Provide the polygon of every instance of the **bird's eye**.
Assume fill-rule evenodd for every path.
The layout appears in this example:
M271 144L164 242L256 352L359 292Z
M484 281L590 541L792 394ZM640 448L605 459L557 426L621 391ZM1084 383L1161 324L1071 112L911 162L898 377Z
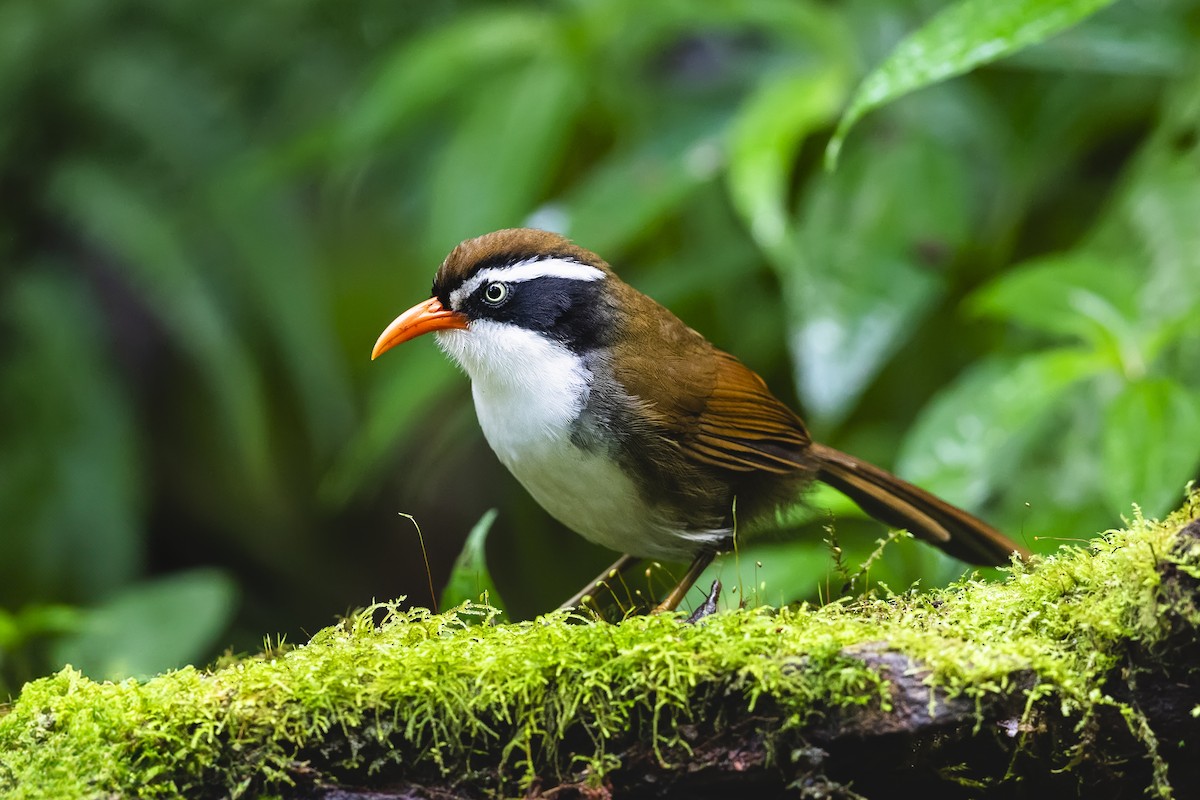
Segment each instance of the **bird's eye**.
M494 282L487 285L482 294L484 301L492 305L497 305L501 303L508 297L509 289L506 284L498 282Z

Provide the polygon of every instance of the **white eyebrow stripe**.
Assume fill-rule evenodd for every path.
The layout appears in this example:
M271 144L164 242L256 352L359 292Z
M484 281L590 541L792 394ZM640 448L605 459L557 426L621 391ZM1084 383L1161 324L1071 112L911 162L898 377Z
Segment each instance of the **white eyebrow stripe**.
M567 259L557 258L532 258L501 267L489 267L478 272L456 289L450 293L451 307L458 307L462 300L468 297L482 285L494 281L517 283L544 277L555 277L574 280L587 281L601 280L606 276L602 270L587 264Z

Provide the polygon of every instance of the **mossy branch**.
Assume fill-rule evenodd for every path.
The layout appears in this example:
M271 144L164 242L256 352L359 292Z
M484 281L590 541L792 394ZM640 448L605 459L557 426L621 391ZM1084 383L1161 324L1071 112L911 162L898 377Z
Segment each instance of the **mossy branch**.
M69 669L29 685L0 719L0 791L13 798L286 796L299 797L657 796L674 793L817 797L892 796L905 790L966 797L1046 792L1196 796L1199 721L1200 533L1200 495L1192 494L1186 507L1161 523L1145 521L1013 571L1004 583L966 581L945 590L810 607L716 613L693 627L674 617L635 617L613 626L555 613L524 624L490 624L491 610L469 604L445 615L378 605L318 634L306 645L205 671L187 667L143 682L96 683Z

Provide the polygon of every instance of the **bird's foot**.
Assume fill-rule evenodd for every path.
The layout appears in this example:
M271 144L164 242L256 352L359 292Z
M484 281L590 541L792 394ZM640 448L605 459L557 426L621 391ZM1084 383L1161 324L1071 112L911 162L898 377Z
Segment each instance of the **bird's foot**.
M710 591L704 602L690 615L686 621L689 624L695 624L701 620L717 611L722 584L719 580L714 579L711 586Z
M651 613L656 614L674 611L702 573L712 561L715 556L715 551L704 551L696 556L681 581L672 590L668 595Z

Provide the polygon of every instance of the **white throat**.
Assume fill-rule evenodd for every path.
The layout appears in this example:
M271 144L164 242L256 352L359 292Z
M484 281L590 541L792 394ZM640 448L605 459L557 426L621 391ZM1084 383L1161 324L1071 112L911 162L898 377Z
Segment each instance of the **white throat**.
M580 357L561 344L543 335L514 325L486 320L474 320L467 331L444 331L436 334L438 343L469 375L478 418L486 438L503 463L516 473L516 464L528 450L554 442L570 441L572 426L587 402L591 374Z

